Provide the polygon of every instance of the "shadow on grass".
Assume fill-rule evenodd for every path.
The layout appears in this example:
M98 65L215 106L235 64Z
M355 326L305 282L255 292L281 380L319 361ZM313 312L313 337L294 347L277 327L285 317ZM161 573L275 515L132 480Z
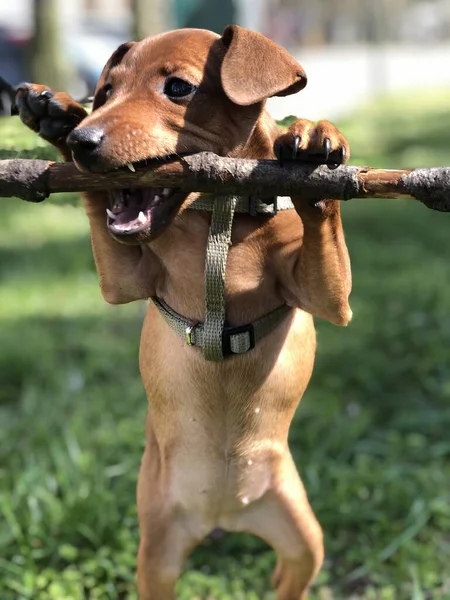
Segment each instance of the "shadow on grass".
M64 390L68 393L103 383L128 386L134 380L139 382L138 359L138 349L142 317L137 314L131 316L112 317L111 313L91 318L49 318L41 317L0 321L0 346L8 351L0 354L0 378L2 382L2 402L18 404L28 388L42 390L42 397L46 398L51 390ZM57 403L52 409L57 410Z

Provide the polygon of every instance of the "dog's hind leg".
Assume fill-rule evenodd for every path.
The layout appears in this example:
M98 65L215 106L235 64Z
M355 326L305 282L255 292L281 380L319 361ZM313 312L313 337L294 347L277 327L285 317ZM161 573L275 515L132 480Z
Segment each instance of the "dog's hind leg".
M292 459L289 453L282 462L275 476L272 489L247 509L242 518L242 529L260 537L277 551L278 560L272 581L277 591L277 600L305 600L310 586L314 580L322 564L324 554L322 530L311 509L302 483L299 477Z
M141 538L138 555L138 562L137 579L139 596L140 600L173 600L175 596L175 585L182 571L185 559L198 542L190 533L181 520L169 511L162 514L149 514L140 517Z
M203 537L200 533L196 534L196 529L185 514L172 505L168 490L164 484L165 478L156 446L149 439L142 461L138 485L138 510L140 530L140 542L138 556L137 583L140 600L173 600L175 596L175 585L182 571L186 558Z

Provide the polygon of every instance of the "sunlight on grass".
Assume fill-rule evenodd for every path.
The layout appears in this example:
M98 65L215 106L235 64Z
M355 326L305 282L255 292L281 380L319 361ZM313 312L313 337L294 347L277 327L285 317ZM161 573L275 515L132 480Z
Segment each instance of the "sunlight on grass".
M2 200L1 210L5 210L6 215L3 219L3 230L0 239L0 248L13 248L24 247L32 250L50 242L67 240L85 236L88 232L88 220L81 206L81 201L78 201L78 206L62 205L58 204L56 199L51 203L38 204L24 203L16 199Z
M48 147L48 143L47 143L36 135L29 132L25 127L21 125L18 117L11 118L2 118L0 123L1 135L1 148L6 149L11 148L19 151L23 149L42 148Z
M419 92L391 97L381 97L376 101L364 106L347 119L342 120L340 126L350 142L353 163L388 168L408 168L450 165L450 148L447 142L450 122L450 89L431 92Z
M56 282L50 278L41 276L37 273L33 276L28 275L25 279L18 274L16 280L10 280L7 287L0 292L0 318L14 319L38 315L68 317L101 314L105 312L105 304L101 297L97 278L94 274L72 275L65 277L60 276Z

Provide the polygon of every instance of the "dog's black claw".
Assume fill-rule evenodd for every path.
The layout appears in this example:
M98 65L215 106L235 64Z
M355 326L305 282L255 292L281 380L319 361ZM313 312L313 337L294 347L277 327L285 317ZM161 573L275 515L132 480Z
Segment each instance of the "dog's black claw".
M292 159L295 159L297 156L299 146L301 141L301 137L299 136L294 136L293 140L292 151Z
M54 94L53 93L51 90L44 90L38 95L41 97L48 98L52 98Z
M325 138L323 143L324 161L326 163L328 161L331 149L331 142L329 138Z
M322 205L322 200L311 200L309 203L309 205L311 208L320 209Z
M30 86L31 85L27 82L22 82L18 84L15 89L16 94L21 91L25 91L29 90Z
M286 144L276 144L274 148L277 160L280 166L283 166L285 161L295 160L297 157L301 141L301 136L293 136L293 140L292 143Z
M338 154L339 160L338 162L328 164L328 168L331 170L334 170L345 163L346 157L346 150L345 146L341 146L338 151L335 152ZM333 151L333 155L335 154Z
M11 104L11 106L10 110L11 116L15 116L19 115L19 110L17 104Z

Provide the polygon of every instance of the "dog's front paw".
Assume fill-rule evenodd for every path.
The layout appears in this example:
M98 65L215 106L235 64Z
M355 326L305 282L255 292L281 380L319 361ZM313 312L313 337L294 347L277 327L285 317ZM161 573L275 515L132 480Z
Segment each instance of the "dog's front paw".
M69 133L86 117L87 113L83 106L74 100L67 94L63 92L55 92L44 85L24 83L17 86L14 111L19 116L23 123L38 134L44 139L57 146L63 144Z
M313 164L326 164L331 168L335 168L349 160L350 150L348 142L341 132L331 123L327 121L320 121L316 124L305 119L298 119L289 127L288 131L277 138L274 145L276 155L280 163L293 160Z

